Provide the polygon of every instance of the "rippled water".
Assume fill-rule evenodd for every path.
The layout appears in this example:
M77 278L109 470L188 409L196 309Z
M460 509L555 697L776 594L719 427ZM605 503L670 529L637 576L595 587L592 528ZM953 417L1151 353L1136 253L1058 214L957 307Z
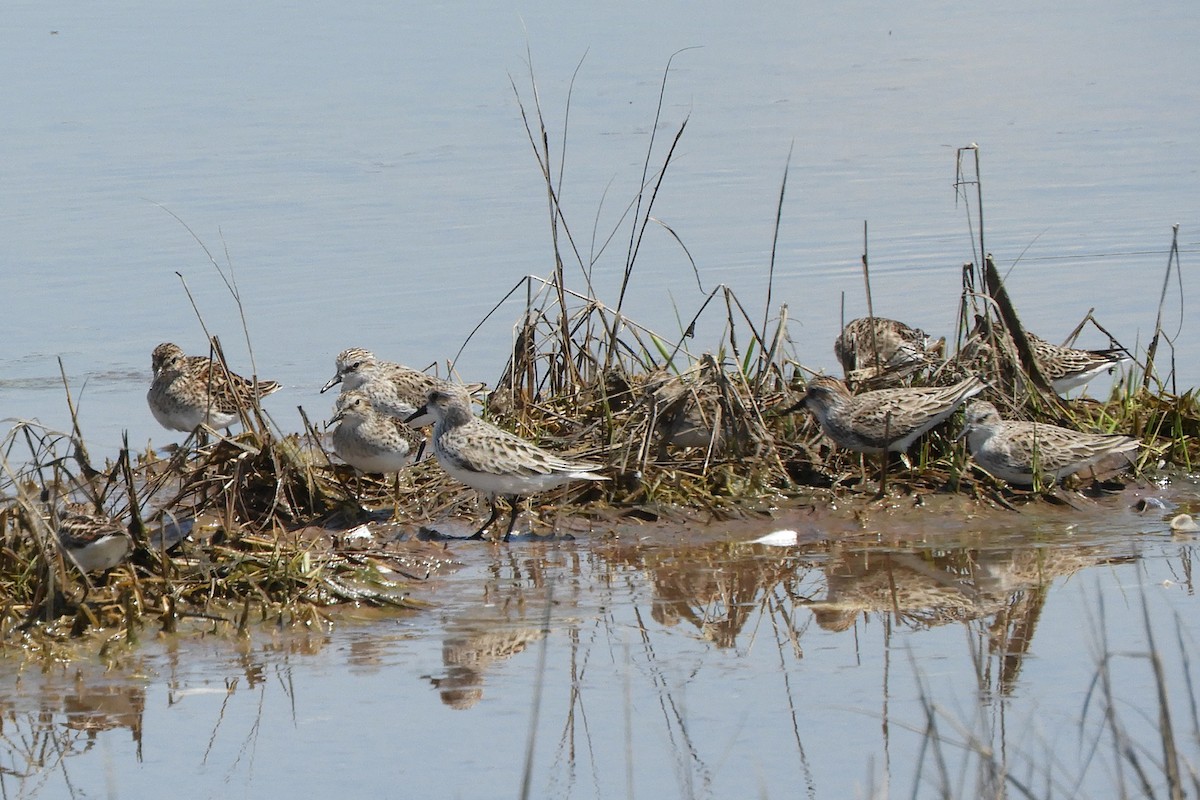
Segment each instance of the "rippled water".
M134 445L182 440L158 428L145 405L151 348L166 339L198 352L205 342L191 299L241 372L251 370L238 310L208 254L237 280L259 375L287 384L265 404L281 430L299 430L298 404L321 419L335 352L356 344L419 367L453 358L472 327L526 275L553 271L545 193L512 88L532 110L531 67L558 163L567 225L604 301L614 302L647 151L654 171L686 120L640 253L626 311L643 324L673 335L719 282L762 315L780 184L787 173L769 313L786 301L796 356L809 367L833 369L831 344L841 318L865 312L860 266L866 220L876 312L950 334L962 262L974 260L966 210L954 191L956 148L980 144L987 239L1027 325L1049 339L1062 339L1089 309L1128 346L1144 347L1153 329L1174 223L1187 269L1200 221L1197 73L1200 7L1186 3L857 4L835 8L666 3L633 6L360 4L345 9L307 3L57 6L19 1L0 17L6 115L0 118L0 297L4 297L0 414L69 427L57 359L80 400L81 425L97 458L114 454L125 429ZM1071 781L1099 723L1091 687L1102 629L1113 652L1144 652L1143 601L1149 607L1173 692L1182 691L1175 619L1193 619L1192 543L1117 504L1090 514L1061 510L963 526L963 514L929 514L930 539L886 524L798 527L808 544L780 551L742 544L762 531L630 529L620 541L462 550L463 569L430 585L434 611L234 644L219 636L147 641L106 668L97 660L39 671L10 657L3 712L8 795L140 796L183 785L188 796L366 793L406 796L517 797L533 724L532 796L830 797L934 795L941 780L959 797L976 794L974 760L946 745L944 773L922 744L926 699L937 704L940 732L958 742L972 734L1035 771L1053 761ZM506 302L455 363L465 380L496 380L524 295ZM1154 685L1135 654L1113 661L1137 741L1154 746ZM1174 284L1166 308L1182 388L1200 383L1200 334ZM1083 794L1108 797L1112 774L1092 767ZM701 328L696 351L717 345Z
M261 630L246 643L193 634L114 650L108 671L94 662L30 671L11 658L3 715L6 769L0 780L10 796L144 796L167 786L186 786L185 796L323 796L518 797L527 769L532 797L837 797L872 796L984 796L980 751L1007 758L1013 779L1046 797L1078 782L1081 797L1110 797L1119 776L1104 723L1105 695L1097 681L1109 653L1118 722L1138 744L1157 749L1158 705L1146 631L1155 637L1182 754L1194 762L1194 709L1186 677L1195 652L1195 539L1173 539L1159 517L1136 515L1111 501L1079 512L1050 509L1022 519L978 519L964 529L958 516L933 515L928 525L884 512L864 525L831 519L818 526L794 516L799 545L776 548L746 543L773 525L712 526L697 534L630 528L616 541L539 546L458 548L462 568L426 588L437 609L410 616L346 620L325 631ZM937 739L926 742L929 708ZM1087 758L1098 741L1103 758Z
M237 279L259 373L288 385L267 404L281 429L299 430L298 404L319 417L329 412L315 391L331 375L335 352L357 344L419 367L453 358L472 327L526 275L553 271L545 193L511 86L532 111L531 65L561 180L566 221L602 299L613 304L632 223L622 217L639 186L652 131L656 170L680 126L687 123L653 211L688 246L705 292L725 281L757 316L764 307L778 191L788 168L770 313L786 301L798 359L830 370L843 293L849 317L865 312L859 264L868 220L876 312L951 334L962 262L974 260L966 213L953 188L956 149L977 141L982 149L987 246L1011 273L1011 290L1028 326L1054 340L1065 337L1090 308L1127 346L1144 346L1153 328L1173 224L1180 224L1185 263L1197 241L1197 102L1196 7L1178 1L1149 12L1115 3L1023 4L992 10L933 3L831 9L664 4L622 10L544 4L409 8L380 2L337 13L306 3L52 8L33 3L8 4L0 33L11 113L0 124L0 164L5 348L0 353L0 416L34 417L60 429L68 422L56 357L82 398L82 429L109 451L127 429L134 444L174 440L156 426L144 403L150 350L164 339L198 352L205 340L177 271L238 370L251 369L236 306L196 237ZM635 320L672 336L705 296L681 247L664 227L649 226L626 307ZM495 381L523 298L515 298L495 315L456 362L464 379ZM1200 381L1191 353L1200 333L1184 319L1177 368L1185 387ZM1179 290L1172 289L1168 323L1179 325ZM658 129L655 107L671 54ZM695 350L717 346L716 329Z

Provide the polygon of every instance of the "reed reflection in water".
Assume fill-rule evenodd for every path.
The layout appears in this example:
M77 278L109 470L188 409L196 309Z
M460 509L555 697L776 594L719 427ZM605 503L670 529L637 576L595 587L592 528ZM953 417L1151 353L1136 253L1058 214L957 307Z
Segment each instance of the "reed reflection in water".
M516 797L531 737L533 796L654 796L728 797L759 785L762 796L886 796L888 787L920 796L945 785L953 796L996 796L1007 776L1048 770L1059 783L1110 787L1112 775L1078 757L1077 740L1107 742L1114 736L1098 714L1103 693L1081 702L1106 657L1104 630L1121 628L1125 652L1141 625L1137 581L1154 612L1169 696L1183 709L1194 706L1179 667L1188 663L1171 615L1191 606L1194 538L1171 538L1156 518L1143 536L1100 537L1079 529L1053 537L980 530L952 545L874 541L871 533L780 547L724 541L664 545L616 539L587 546L563 542L458 551L464 568L433 579L433 610L342 621L329 630L259 630L251 640L171 637L118 659L115 673L22 678L3 712L9 794L61 796L65 786L109 786L131 796L182 770L194 776L195 796L216 796L232 782L253 791L320 793L344 783L336 771L304 772L318 758L353 764L354 786L383 794L401 784L412 796ZM1112 675L1113 695L1153 708L1154 686L1140 660ZM1158 738L1114 703L1115 715L1135 744L1149 749ZM969 770L965 787L950 778Z
M67 774L67 760L91 754L103 735L127 731L136 762L142 762L146 689L144 683L75 673L74 677L41 680L19 681L15 696L6 697L0 708L0 740L3 744L3 754L0 758L0 784L36 787L43 785L56 773Z

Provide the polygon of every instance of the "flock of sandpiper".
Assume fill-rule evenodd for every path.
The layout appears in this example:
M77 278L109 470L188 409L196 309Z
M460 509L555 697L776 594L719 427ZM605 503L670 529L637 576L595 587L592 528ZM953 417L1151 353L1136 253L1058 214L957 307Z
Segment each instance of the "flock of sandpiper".
M879 389L852 395L843 381L819 375L808 382L805 396L789 411L805 406L817 417L825 434L839 446L865 453L905 452L922 435L946 420L962 405L988 387L985 381L974 375L952 386ZM1127 467L1141 442L1129 436L1084 432L1044 423L1003 419L993 403L975 399L965 407L965 424L958 438L966 438L974 462L991 475L1018 486L1046 485L1104 461ZM867 380L880 376L903 376L929 365L945 343L899 321L883 318L859 318L847 324L835 342L834 350L847 375ZM1025 335L1038 370L1054 391L1061 394L1113 371L1131 358L1123 349L1089 350L1055 345L1027 331ZM984 330L986 322L977 319L978 330Z
M519 497L578 480L606 480L602 465L559 456L474 415L470 396L481 387L457 384L376 357L366 349L350 348L336 356L336 373L320 391L342 386L331 421L333 450L344 461L364 473L396 473L421 457L427 442L421 429L432 424L431 449L442 468L457 481L492 496L491 515L470 538L479 540L499 516L496 497L505 495L512 509L503 540L508 541L516 522ZM906 452L921 435L941 424L988 385L975 375L951 386L883 388L854 394L837 377L817 376L808 381L803 398L784 413L806 408L816 417L826 436L838 446L863 453ZM1131 437L1083 432L1046 424L1002 419L994 404L977 399L966 405L963 432L976 465L994 476L1021 487L1055 481L1117 455L1128 461L1141 443ZM152 413L165 428L189 432L201 427L226 429L254 404L281 387L274 381L252 380L230 372L210 356L188 356L175 344L162 343L152 353L153 380L147 398ZM897 321L877 317L854 320L839 334L834 350L848 378L908 374L928 364L944 343ZM128 533L114 523L103 524L82 509L68 510L58 525L61 546L84 572L106 569L118 563L129 551ZM1040 371L1057 392L1067 391L1119 366L1129 356L1120 350L1085 350L1057 346L1028 334Z

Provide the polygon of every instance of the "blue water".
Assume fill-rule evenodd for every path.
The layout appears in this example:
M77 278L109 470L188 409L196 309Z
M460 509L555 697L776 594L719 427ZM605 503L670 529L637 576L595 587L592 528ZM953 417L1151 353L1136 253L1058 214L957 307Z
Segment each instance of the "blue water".
M0 777L10 796L140 796L175 785L188 797L350 795L478 798L519 796L527 773L533 797L887 797L980 796L979 752L992 751L1025 786L1079 786L1080 797L1111 797L1118 776L1103 718L1105 696L1095 681L1105 663L1115 685L1114 716L1137 744L1159 753L1158 689L1147 654L1154 638L1181 756L1195 764L1194 707L1186 674L1195 658L1195 541L1171 539L1162 522L1113 511L1072 521L1054 514L1018 532L983 520L957 537L907 544L887 524L850 539L775 550L744 545L747 529L714 527L699 544L622 542L600 547L459 548L463 569L431 585L432 612L367 623L340 618L332 628L259 630L249 642L195 634L159 641L148 630L136 651L115 645L106 661L20 671L19 655L1 663L15 689L4 699L5 766L18 772ZM933 708L938 744L925 746L926 708ZM1163 772L1146 764L1158 792ZM61 752L30 771L30 759ZM1088 759L1095 741L1105 757Z
M614 303L633 223L623 216L641 182L660 91L664 102L649 161L652 175L687 120L652 213L679 236L696 262L703 293L684 251L662 225L649 224L625 308L632 318L670 338L718 283L728 283L757 317L765 311L774 220L785 167L787 178L769 315L787 302L796 359L815 369L835 367L830 346L842 317L866 312L859 264L867 221L875 310L950 335L962 263L974 259L966 209L954 190L956 150L975 142L981 147L986 246L1010 273L1010 288L1027 325L1050 339L1063 339L1089 309L1128 346L1144 346L1152 332L1174 223L1187 261L1197 242L1197 116L1194 6L1173 2L1149 14L1115 3L977 9L953 4L750 10L670 4L618 9L497 5L476 9L363 5L337 12L313 4L208 4L186 8L132 4L60 9L19 2L0 20L0 64L8 75L0 168L5 349L0 354L0 417L35 417L58 429L68 422L56 357L81 398L82 429L98 448L114 449L125 429L134 443L174 441L156 426L144 403L150 349L166 339L199 353L205 339L178 271L210 331L221 336L236 369L252 370L237 306L203 247L237 280L258 373L288 385L267 404L281 430L299 430L298 404L318 418L329 412L315 391L332 373L333 355L353 344L420 367L453 359L472 327L526 275L550 275L553 267L545 192L512 87L532 115L535 80L568 225L585 263L617 232L592 269L599 299ZM496 380L523 300L502 306L455 365L466 380ZM1200 379L1191 351L1200 335L1184 317L1177 370L1184 387ZM1180 324L1180 296L1173 284L1166 311L1172 333ZM719 315L696 351L719 344ZM1093 331L1084 343L1107 344Z
M1089 309L1128 346L1143 348L1152 334L1175 223L1186 270L1200 240L1199 6L1171 1L1149 9L1108 2L992 5L941 3L542 5L240 3L55 5L9 2L1 16L0 187L0 416L70 426L57 360L61 358L94 457L114 456L124 430L134 447L183 439L157 427L145 404L151 348L165 339L202 353L205 339L191 300L240 372L252 369L238 308L215 265L237 284L258 374L286 384L264 404L281 431L300 430L299 405L321 420L331 401L317 394L341 349L355 344L418 367L454 359L470 330L526 276L553 272L546 192L520 113L543 109L567 227L603 301L615 303L647 152L653 177L685 121L643 239L625 311L670 338L721 282L759 317L787 304L794 357L810 368L833 370L832 342L842 318L865 312L860 265L866 221L875 312L951 335L962 263L976 259L967 206L954 190L957 149L979 144L986 238L1028 328L1061 340ZM1005 739L1039 766L1051 751L1075 769L1077 726L1094 668L1092 613L1103 596L1116 649L1143 650L1142 592L1169 640L1173 613L1192 619L1191 543L1168 539L1162 520L1141 522L1120 511L1100 529L1103 546L1147 558L1055 578L1009 699L980 705L976 666L990 658L980 623L924 627L875 609L846 632L820 629L803 597L779 594L774 617L755 604L733 646L719 647L675 608L655 608L653 573L633 565L610 569L590 543L564 549L550 568L519 549L473 551L424 615L236 646L221 638L149 643L109 672L95 665L21 676L6 731L50 708L51 730L70 731L54 710L83 684L133 686L144 708L141 761L125 721L102 733L86 754L43 767L21 788L32 796L139 796L186 782L190 796L320 795L360 786L363 795L518 797L543 640L548 648L530 796L862 797L912 794L921 737L907 729L923 727L918 675L947 714ZM541 628L543 568L556 587L550 634L484 669L484 683L447 707L434 681L448 676L441 643L469 629ZM523 303L521 292L487 321L454 365L464 380L495 381ZM1181 389L1200 383L1190 281L1169 286L1165 310ZM1142 662L1121 660L1123 694L1154 707ZM1079 536L1068 517L1050 532L1012 518L1018 540ZM795 565L797 590L821 597L824 575ZM722 311L691 344L698 352L718 346ZM777 204L787 174L773 278L769 272ZM695 604L714 604L702 581L685 586ZM484 605L509 591L526 596L525 606ZM1088 773L1088 796L1105 796L1106 781ZM794 650L779 623L786 617L800 630Z

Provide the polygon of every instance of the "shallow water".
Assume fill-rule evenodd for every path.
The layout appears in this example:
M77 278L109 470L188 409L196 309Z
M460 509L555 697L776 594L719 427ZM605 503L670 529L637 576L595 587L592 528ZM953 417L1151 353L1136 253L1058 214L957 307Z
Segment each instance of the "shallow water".
M700 277L667 229L652 223L643 241L625 310L636 320L671 338L718 283L729 284L756 318L764 313L779 185L788 169L769 314L787 302L796 358L812 368L834 369L831 344L841 319L865 313L860 265L867 220L876 314L898 316L937 334L952 334L962 263L975 260L967 215L954 190L956 147L981 146L987 247L1010 273L1010 289L1028 327L1055 341L1064 338L1089 309L1128 346L1144 347L1153 329L1174 223L1187 261L1197 242L1200 108L1193 83L1200 10L1188 2L1167 3L1149 14L1115 2L973 8L931 2L822 9L656 3L651 9L586 9L534 3L412 9L379 2L332 15L323 5L265 3L179 8L126 5L58 10L35 3L8 4L0 35L10 115L0 125L6 163L0 165L5 346L0 354L0 417L34 417L59 430L70 424L56 359L62 357L88 438L111 453L126 429L134 446L180 439L157 428L144 403L151 348L167 339L198 353L206 341L178 272L237 370L252 370L236 305L200 243L236 278L259 374L287 385L266 404L281 430L300 430L297 404L322 419L330 403L315 392L332 374L334 354L353 344L420 367L453 359L475 324L527 274L549 276L553 267L544 190L512 89L532 109L531 68L562 175L560 194L575 247L590 264L599 298L614 304L632 219L620 220L638 188L653 132L653 172L685 119L687 123L653 211L687 246ZM496 313L455 362L465 380L495 381L524 300L521 292ZM1177 340L1180 384L1196 385L1199 329L1185 318ZM714 310L692 346L699 352L716 347L724 314ZM1167 330L1180 326L1178 287L1168 294ZM655 108L669 60L661 118L655 130ZM1083 343L1107 344L1094 330Z
M145 405L151 348L170 339L197 353L205 340L182 280L238 370L252 370L237 307L205 251L237 280L258 373L287 385L264 404L282 431L300 430L298 404L320 420L332 401L318 394L340 349L355 344L420 367L454 358L470 329L526 275L552 273L545 192L511 87L532 107L531 67L563 177L560 195L571 232L603 300L613 302L631 231L622 215L636 193L653 132L652 171L687 120L653 213L684 242L700 277L664 226L647 228L626 309L635 320L671 336L722 281L756 314L764 312L779 185L788 169L769 313L786 301L796 358L812 368L834 369L831 344L842 317L862 315L863 222L868 221L875 311L950 335L962 263L976 259L964 204L954 194L956 148L980 144L987 242L1029 328L1061 340L1089 309L1128 346L1144 347L1153 329L1174 223L1186 265L1197 250L1200 110L1195 82L1200 6L1171 1L1150 11L1115 2L986 6L927 2L816 7L659 3L625 8L523 3L472 8L363 3L345 11L311 3L55 6L7 3L0 27L7 113L0 121L0 297L4 297L0 414L69 428L58 358L80 403L80 423L97 459L114 455L126 430L133 446L182 440L158 428ZM973 731L1015 763L1083 782L1085 796L1110 796L1111 773L1078 766L1098 723L1090 688L1102 627L1111 652L1145 651L1142 600L1148 605L1172 692L1182 692L1175 618L1193 619L1192 540L1171 538L1162 519L1134 516L1120 504L1094 513L1055 509L964 524L963 512L929 512L917 528L796 520L734 528L626 530L621 540L457 549L464 568L429 585L434 611L232 643L221 636L153 640L106 667L96 658L42 671L10 656L4 710L6 790L26 796L141 796L184 784L188 796L361 793L469 797L518 796L531 723L536 722L530 796L836 797L935 794L941 772L922 744L923 697L936 703L950 739ZM501 306L455 362L464 380L496 380L524 294ZM1174 283L1165 309L1181 388L1200 384L1199 334ZM1145 660L1122 656L1112 663L1135 739L1151 748L1157 740L1134 710L1155 707ZM958 797L975 793L973 760L947 744L945 779ZM781 524L794 524L806 543L780 552L743 543ZM721 313L693 341L697 352L717 346ZM1044 593L1029 584L1029 562L1076 572L1049 571ZM1195 703L1173 694L1185 730ZM659 125L654 108L671 54ZM1198 495L1191 485L1171 488L1182 503Z
M0 778L10 796L142 796L186 780L186 796L326 796L347 790L364 796L517 797L527 768L533 797L785 797L924 796L979 796L986 772L975 754L987 747L1007 758L1014 779L1041 789L1079 784L1081 797L1110 797L1117 775L1109 757L1086 762L1093 741L1107 754L1102 694L1094 684L1104 653L1111 654L1117 718L1137 743L1157 748L1157 693L1148 660L1146 613L1160 654L1181 752L1194 763L1194 697L1188 697L1188 664L1195 662L1195 537L1172 538L1161 515L1138 515L1125 507L1131 495L1082 507L978 518L964 527L959 513L874 512L870 518L791 516L800 543L786 548L747 543L780 523L725 524L692 531L649 526L567 543L454 547L462 567L421 590L437 609L405 616L352 616L323 631L259 630L250 641L198 635L149 640L137 650L115 649L108 670L94 660L35 670L10 657L3 707L7 770ZM927 707L934 709L940 744L922 752Z

